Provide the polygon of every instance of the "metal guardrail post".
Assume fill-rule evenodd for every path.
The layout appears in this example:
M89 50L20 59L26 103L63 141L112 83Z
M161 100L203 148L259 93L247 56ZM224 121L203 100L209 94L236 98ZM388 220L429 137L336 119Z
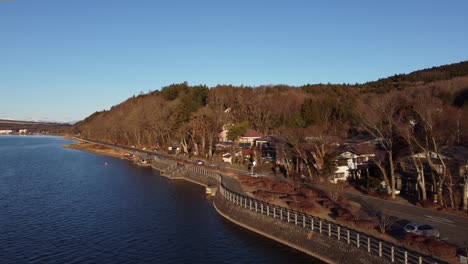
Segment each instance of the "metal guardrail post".
M391 261L393 264L394 260L394 248L392 245L391 250Z
M260 209L258 206L259 200L252 198L248 198L243 195L240 195L226 188L220 183L220 191L223 196L230 201L246 208L247 208L247 199L249 202L249 209L253 210L252 202L255 202L255 211L258 212L258 208L263 215L263 202L260 202ZM390 243L390 255L384 252L383 251L383 246L381 241L375 240L372 244L371 237L367 236L367 252L372 254L372 245L374 245L378 242L378 256L382 258L383 255L390 258L390 262L395 262L395 247L399 250L401 248ZM315 228L314 217L306 214L302 214L302 226L306 228L306 221L307 217L310 217L311 230L314 231ZM291 213L294 213L294 221L295 225L298 225L298 213L294 211L290 211L284 207L287 211L287 219L289 224L291 221ZM425 259L420 255L418 256L411 256L411 263L416 263L423 264ZM336 225L337 235L337 240L341 240L341 226ZM351 233L350 229L346 228L347 234L347 243L351 244ZM322 219L318 218L319 224L319 231L321 235L323 232L323 223ZM360 248L360 234L356 232L356 244L357 248ZM332 236L332 224L327 221L328 227L328 237ZM408 264L408 252L404 251L404 263ZM283 220L283 207L277 206L280 210L280 219ZM270 214L270 207L268 203L266 207L268 217ZM273 206L273 217L276 218L276 206ZM397 251L397 262L400 262L400 251ZM413 257L418 257L418 261L412 261ZM333 228L335 228L334 223ZM220 176L215 174L213 175Z
M370 254L371 250L370 237L368 237L367 248L367 249Z

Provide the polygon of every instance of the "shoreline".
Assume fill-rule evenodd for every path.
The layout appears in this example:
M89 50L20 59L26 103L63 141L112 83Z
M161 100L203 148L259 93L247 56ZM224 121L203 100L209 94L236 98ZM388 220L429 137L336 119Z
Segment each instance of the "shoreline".
M320 238L322 234L318 236L314 235L311 242L310 238L305 239L303 231L299 235L298 230L293 230L282 223L271 223L271 219L265 219L248 212L241 212L227 201L221 198L219 194L219 186L215 190L213 204L215 211L223 218L239 226L273 240L293 249L304 253L316 259L332 263L368 263L367 260L372 259L374 263L389 263L385 258L377 258L372 254L368 254L342 243L342 244L327 240L327 235ZM75 144L64 145L65 148L70 148L95 154L120 158L125 159L123 155L129 152L109 146L96 143L83 142L78 139ZM184 173L185 171L181 171L178 177L161 175L172 180L185 180L205 187L209 186L209 176L205 174L201 176L199 170L187 170L194 173ZM223 175L233 180L239 185L239 181L235 175ZM330 248L334 248L335 253L329 253ZM286 230L286 233L279 232L275 232L278 230ZM164 172L156 167L151 166L153 169ZM266 225L272 227L271 229L265 229ZM184 164L192 167L194 164ZM243 189L240 193L244 193ZM178 171L177 168L174 172ZM218 172L212 172L217 174Z
M63 145L64 148L77 150L95 154L112 157L117 158L124 159L124 155L128 153L126 151L118 150L108 147L97 144L89 143L80 141L76 141L75 143Z

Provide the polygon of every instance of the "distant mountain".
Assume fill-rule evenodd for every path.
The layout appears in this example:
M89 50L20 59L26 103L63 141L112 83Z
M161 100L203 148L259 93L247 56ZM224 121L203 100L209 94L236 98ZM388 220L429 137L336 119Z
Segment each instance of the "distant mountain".
M0 121L0 130L6 129L17 130L22 129L26 129L30 132L34 133L35 132L63 133L68 131L71 127L70 124L54 122L46 121L48 122L26 121L20 120L16 120L9 118L2 118Z
M31 123L50 124L57 124L72 125L78 122L80 121L56 121L47 119L35 119L33 118L20 120L12 118L6 118L0 117L0 122L10 122L27 123Z

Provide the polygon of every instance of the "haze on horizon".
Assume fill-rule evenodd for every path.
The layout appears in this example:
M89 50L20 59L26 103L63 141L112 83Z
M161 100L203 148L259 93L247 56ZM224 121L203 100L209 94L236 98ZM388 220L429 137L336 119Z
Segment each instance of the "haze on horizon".
M277 84L300 85L310 83L361 83L397 74L440 65L454 63L468 59L467 1L403 1L399 0L390 2L362 1L351 3L347 1L183 1L101 1L17 0L13 1L0 1L0 92L0 118L64 121L80 120L96 111L107 109L134 95L174 83L205 84L212 87L218 84L248 85Z

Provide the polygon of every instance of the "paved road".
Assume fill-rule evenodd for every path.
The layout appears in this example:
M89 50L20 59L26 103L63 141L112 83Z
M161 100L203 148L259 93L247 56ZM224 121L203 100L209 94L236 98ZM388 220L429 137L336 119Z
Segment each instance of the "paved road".
M468 246L468 218L445 213L410 205L407 205L385 200L357 194L348 193L344 193L344 196L348 199L356 202L364 206L368 206L382 210L383 212L401 219L403 224L408 221L414 222L425 223L440 229L441 234L441 238L460 247ZM174 157L176 156L157 152L149 151L145 151L129 147L107 144L106 143L83 140L92 143L97 143L109 146L110 147L119 148L128 151L135 151L152 155L156 155L162 157ZM214 167L221 168L239 173L246 173L246 171L239 170L225 166L221 166L217 164L206 163L205 165ZM235 180L230 177L224 177L231 179L229 182L230 187L241 190L240 185ZM312 188L327 190L325 187L314 185ZM177 158L189 161L190 160L179 156ZM282 178L283 182L286 179Z
M368 206L373 208L377 208L385 213L396 217L405 220L412 222L425 223L440 229L441 234L441 238L460 247L464 247L466 242L468 246L468 218L445 213L410 205L407 205L385 200L351 193L344 193L343 195L348 199L364 206ZM317 186L312 186L315 188L325 190L327 189Z

